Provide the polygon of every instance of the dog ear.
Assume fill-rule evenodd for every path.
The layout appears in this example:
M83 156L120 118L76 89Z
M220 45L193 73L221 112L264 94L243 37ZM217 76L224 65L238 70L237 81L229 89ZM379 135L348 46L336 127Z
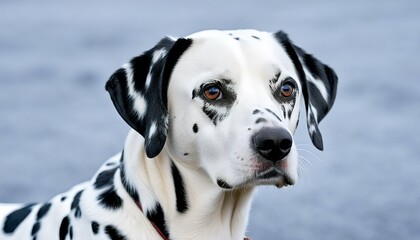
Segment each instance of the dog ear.
M319 129L318 124L326 115L330 110L335 100L337 88L338 79L334 70L311 55L307 53L301 48L293 44L289 39L286 33L280 31L274 34L275 38L280 42L291 59L299 76L303 88L302 92L304 98L307 117L307 125L310 137L313 143L319 150L323 150L323 143L322 136Z
M164 38L155 46L141 55L133 58L130 62L125 64L113 74L107 82L105 88L109 93L113 103L118 112L127 123L131 127L143 136L145 140L145 149L148 157L152 158L159 154L165 143L168 131L168 123L167 92L171 73L181 55L186 51L191 44L193 40L181 38L177 40L168 38Z

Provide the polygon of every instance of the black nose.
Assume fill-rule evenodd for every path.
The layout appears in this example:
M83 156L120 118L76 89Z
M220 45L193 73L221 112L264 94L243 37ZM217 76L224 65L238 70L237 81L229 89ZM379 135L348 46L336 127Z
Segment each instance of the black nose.
M290 134L286 129L282 128L264 128L252 136L252 144L256 151L261 155L268 160L275 162L282 159L289 153L292 146L292 138Z

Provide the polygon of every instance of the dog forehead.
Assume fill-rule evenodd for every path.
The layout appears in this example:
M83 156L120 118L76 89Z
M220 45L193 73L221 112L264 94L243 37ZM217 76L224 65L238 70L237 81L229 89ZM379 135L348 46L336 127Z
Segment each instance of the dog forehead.
M218 74L228 74L233 77L237 77L242 73L253 71L258 73L262 77L270 77L280 71L296 79L297 75L292 61L281 44L277 41L272 33L259 31L250 29L244 30L208 30L195 33L187 36L186 38L192 39L192 45L183 55L177 65L185 71L203 73L207 71Z
M212 37L223 36L244 37L252 37L261 38L264 36L268 36L272 34L270 32L260 31L252 29L239 29L237 30L206 30L193 33L185 37L188 38L199 38Z

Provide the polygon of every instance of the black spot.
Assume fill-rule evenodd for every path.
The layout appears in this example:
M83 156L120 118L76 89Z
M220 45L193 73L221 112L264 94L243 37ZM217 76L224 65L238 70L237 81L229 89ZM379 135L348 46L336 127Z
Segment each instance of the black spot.
M258 40L260 40L260 38L256 36L252 35L252 37Z
M101 205L108 209L115 210L116 210L121 207L122 207L123 200L121 198L116 192L116 190L112 187L109 189L108 189L98 196L98 200Z
M70 226L69 231L69 235L70 239L73 239L73 228L74 227Z
M286 110L284 105L281 105L281 107L283 114L284 119L286 119Z
M288 119L290 119L293 111L294 110L290 109L288 111Z
M95 235L98 233L99 229L99 225L96 221L92 221L91 225L92 231Z
M229 115L231 106L228 106L226 112L218 112L214 107L207 103L205 103L202 109L205 114L210 118L215 126L217 126L217 123L222 121Z
M68 233L69 229L69 223L70 225L69 217L67 216L65 217L64 217L60 225L59 234L59 239L61 240L65 240L66 237Z
M80 198L83 192L83 190L82 190L78 192L75 196L72 203L71 204L71 210L73 210L75 211L74 215L76 218L80 218L82 213L80 207Z
M281 74L281 71L277 71L279 72L276 72L275 76L269 81L275 84L277 83Z
M279 116L270 110L271 109L266 108L265 110L273 115L280 121L282 121Z
M256 114L262 112L260 110L256 109L253 111L253 114Z
M62 198L60 199L62 202L66 200L66 196L62 196L64 197L60 197Z
M193 125L193 129L194 133L197 133L199 129L197 124L196 123Z
M7 216L4 224L3 229L4 233L8 234L13 233L16 229L24 220L31 212L33 204L30 204L20 209L14 211Z
M111 240L127 240L127 238L115 227L111 225L107 225L105 228L105 232Z
M39 230L40 230L41 226L41 220L48 212L51 206L51 203L45 203L38 211L36 221L32 229L31 234L33 237L33 239L36 239L36 235Z
M107 166L112 166L116 164L114 162L110 162L105 165Z
M241 39L239 37L235 37L234 39L239 41Z
M252 130L250 129L252 128L248 128L248 131Z
M172 161L171 172L172 170L172 172L175 190L176 196L176 203L177 211L181 213L185 213L188 208L188 203L183 179L178 169Z
M197 98L197 91L194 89L192 92L192 98L193 100L196 96Z
M203 109L202 109L205 114L212 120L214 125L216 126L218 121L218 114L216 110L210 108L208 104L204 104Z
M257 124L261 122L266 122L268 121L264 118L258 118L255 123Z
M184 153L184 157L185 156L189 155L189 153Z
M107 186L111 186L113 185L113 181L114 175L116 171L119 168L112 168L99 173L94 184L94 185L96 189L100 189Z
M271 90L272 93L276 99L277 100L281 102L282 102L283 98L282 97L281 91L277 84L277 83L279 80L280 74L281 76L281 71L278 70L273 78L269 80L269 86Z
M161 205L158 203L157 202L155 209L147 212L147 217L151 222L155 224L158 229L162 232L167 239L169 239L169 233L167 229L164 214Z
M135 202L139 202L139 195L135 188L128 183L125 174L125 166L123 160L124 151L121 156L120 172L120 176L122 183L124 187L127 192Z
M217 179L217 183L219 186L220 187L226 189L232 189L233 187L231 186L223 180L221 179Z
M120 167L116 167L102 172L99 174L95 182L95 187L98 189L108 187L107 189L100 194L97 198L100 204L106 208L108 209L115 210L121 207L122 205L122 201L121 197L117 195L114 185L114 177L116 170ZM121 178L124 185L125 177L123 174L123 169L119 172L121 172ZM75 217L78 213L76 208ZM122 152L121 158L123 158L123 154ZM121 164L121 168L123 168L123 164Z
M36 222L33 226L31 233L32 236L36 235L40 228L40 222Z
M40 218L43 218L48 212L51 206L51 203L47 203L43 205L39 210L37 214L37 219L38 221L42 219Z

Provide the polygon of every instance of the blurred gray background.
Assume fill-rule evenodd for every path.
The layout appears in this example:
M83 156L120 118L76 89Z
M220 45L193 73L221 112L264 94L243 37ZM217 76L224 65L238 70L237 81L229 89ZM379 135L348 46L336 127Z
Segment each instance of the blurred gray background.
M1 0L0 5L0 202L22 202L43 201L75 184L89 179L106 158L121 150L128 128L116 113L103 85L113 71L130 58L153 46L164 35L182 36L203 29L224 29L253 28L270 31L285 30L294 42L335 69L340 79L336 103L332 111L321 124L325 148L324 152L317 151L311 144L304 123L300 127L297 138L302 158L307 160L302 178L295 186L279 190L273 187L261 187L253 202L248 235L253 239L286 239L290 240L313 239L420 239L420 130L418 126L420 115L420 1L355 0L351 1L221 1L118 1L113 2L76 0L70 1L29 1Z

